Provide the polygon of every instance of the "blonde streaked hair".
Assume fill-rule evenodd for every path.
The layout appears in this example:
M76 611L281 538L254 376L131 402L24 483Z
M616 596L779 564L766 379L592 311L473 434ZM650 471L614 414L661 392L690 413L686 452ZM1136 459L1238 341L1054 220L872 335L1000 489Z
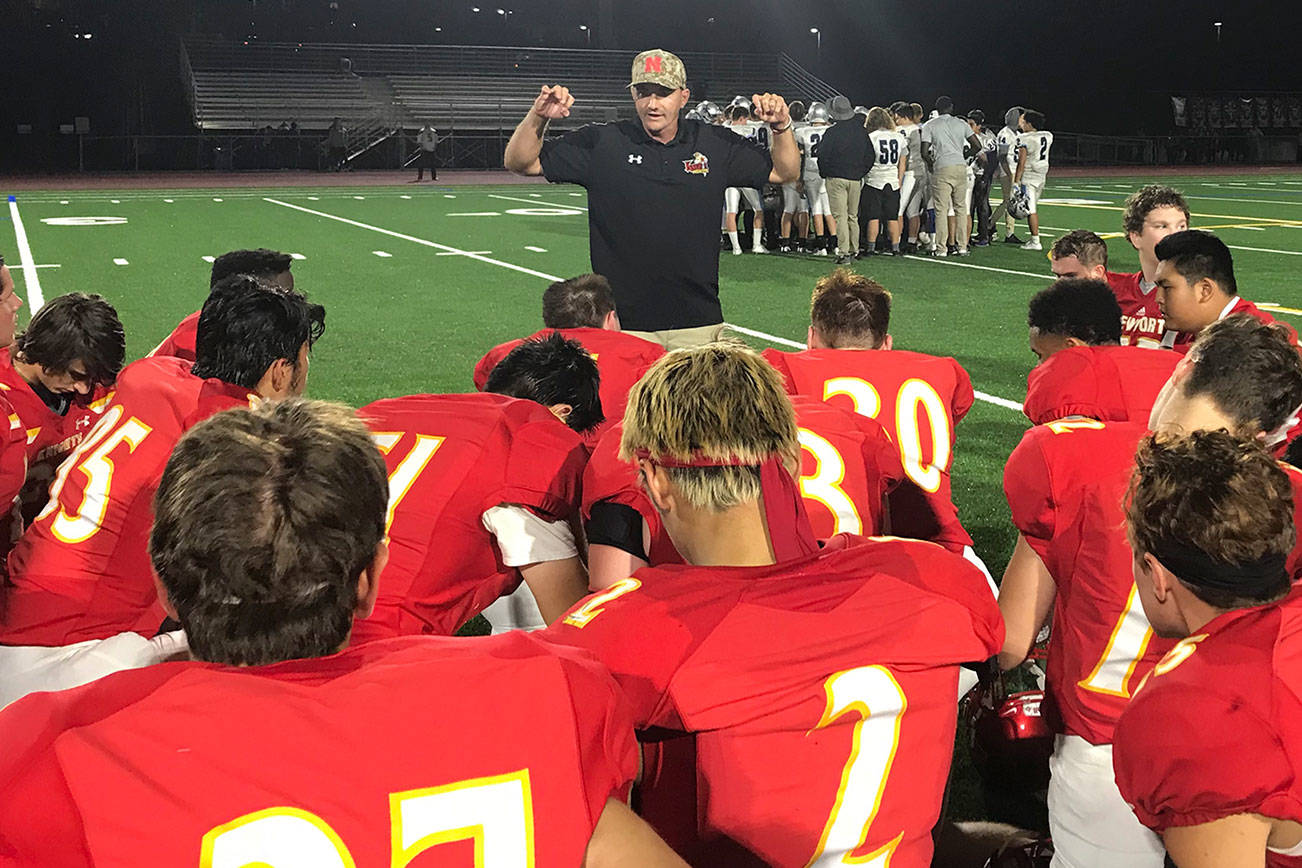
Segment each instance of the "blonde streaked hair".
M738 461L740 466L666 467L667 475L693 507L722 511L761 497L759 466L777 454L789 470L799 467L799 448L794 410L776 370L746 345L733 341L723 341L668 353L652 366L631 390L623 424L620 459L634 461L639 450L646 450L651 458L685 462L700 458Z
M879 106L874 106L868 110L865 122L866 127L868 131L887 130L896 130L896 125L888 110Z

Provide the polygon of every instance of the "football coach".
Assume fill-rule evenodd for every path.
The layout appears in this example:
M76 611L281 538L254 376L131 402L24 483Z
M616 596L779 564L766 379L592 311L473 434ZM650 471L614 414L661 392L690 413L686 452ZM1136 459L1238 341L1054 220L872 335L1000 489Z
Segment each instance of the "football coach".
M690 97L683 61L670 53L656 48L635 56L629 87L637 114L637 120L588 125L544 143L548 122L568 116L575 99L565 86L544 86L505 148L504 166L512 172L581 185L588 190L591 268L610 280L623 329L671 349L703 344L721 336L723 320L718 293L719 228L725 187L754 187L796 180L801 165L787 105L782 96L766 93L751 97L756 117L770 125L772 153L727 129L679 118Z

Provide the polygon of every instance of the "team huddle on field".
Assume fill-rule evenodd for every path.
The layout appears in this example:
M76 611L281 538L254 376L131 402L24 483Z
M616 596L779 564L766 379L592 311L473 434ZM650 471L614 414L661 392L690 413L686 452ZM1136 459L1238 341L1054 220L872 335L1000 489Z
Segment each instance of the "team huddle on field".
M760 189L731 187L726 190L723 245L735 255L742 255L737 219L744 210L752 212L751 252L767 253L766 235L782 253L802 252L820 256L836 255L840 264L879 253L899 255L920 252L939 257L968 254L970 246L985 247L994 240L999 219L1005 222L1004 242L1040 251L1038 206L1047 178L1053 137L1041 112L1016 106L1007 111L1004 126L997 134L986 128L984 112L975 108L963 119L952 117L953 101L943 96L925 123L921 104L897 101L888 108L851 106L847 98L838 96L826 103L793 101L789 107L802 163L798 179L776 186L771 200ZM685 115L690 120L721 125L767 150L770 142L770 127L755 116L749 99L738 95L726 109L705 100ZM860 181L851 202L841 202L834 210L826 182L829 177ZM821 153L826 135L837 125L838 148L833 166ZM1000 207L992 213L988 195L996 179L1004 192ZM1024 242L1015 235L1015 220L1026 218L1031 238ZM858 144L856 159L847 167L840 144Z
M953 447L975 391L960 362L894 345L889 290L842 267L812 288L807 350L758 352L729 339L674 351L622 331L611 285L596 273L556 282L543 293L541 331L491 348L467 376L476 392L389 397L356 409L304 399L312 347L326 336L326 310L295 288L289 255L236 250L214 261L208 300L148 356L124 366L124 329L108 301L78 292L50 300L15 337L18 297L0 264L0 402L9 432L0 447L0 499L12 504L0 608L0 865L442 865L737 866L930 865L952 758L960 698L978 678L1021 667L1049 627L1043 717L1054 733L1047 797L1055 866L1302 866L1302 603L1295 521L1302 473L1281 460L1302 430L1302 364L1295 332L1239 296L1229 249L1212 233L1191 229L1183 196L1154 184L1128 198L1122 229L1141 257L1136 275L1108 271L1106 242L1084 229L1058 237L1049 252L1056 279L1027 305L1032 368L1023 407L1031 425L1003 471L1017 544L997 587L952 502ZM907 137L886 129L872 147L901 161L866 182L903 193ZM910 196L872 195L893 244ZM482 614L494 636L453 635ZM808 156L817 145L818 119L800 135ZM812 223L821 194L805 177Z

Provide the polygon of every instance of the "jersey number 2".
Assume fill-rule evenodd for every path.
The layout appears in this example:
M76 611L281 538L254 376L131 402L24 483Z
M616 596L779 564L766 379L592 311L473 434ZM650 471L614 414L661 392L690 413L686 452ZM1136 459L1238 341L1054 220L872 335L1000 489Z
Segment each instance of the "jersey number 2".
M900 738L900 727L907 703L903 690L890 672L882 666L872 665L839 672L825 681L826 709L815 729L827 727L847 713L856 713L861 717L853 726L851 753L844 766L834 805L822 833L816 852L806 864L806 868L830 868L850 865L886 868L904 833L864 856L852 856L867 840L879 811Z

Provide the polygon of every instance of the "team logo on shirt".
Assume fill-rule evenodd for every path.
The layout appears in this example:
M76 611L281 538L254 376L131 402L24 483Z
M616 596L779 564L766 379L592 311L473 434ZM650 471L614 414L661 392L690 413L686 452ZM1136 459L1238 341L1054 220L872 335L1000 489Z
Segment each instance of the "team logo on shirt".
M709 172L708 158L700 152L695 152L690 160L683 160L684 169L686 173L706 176Z

